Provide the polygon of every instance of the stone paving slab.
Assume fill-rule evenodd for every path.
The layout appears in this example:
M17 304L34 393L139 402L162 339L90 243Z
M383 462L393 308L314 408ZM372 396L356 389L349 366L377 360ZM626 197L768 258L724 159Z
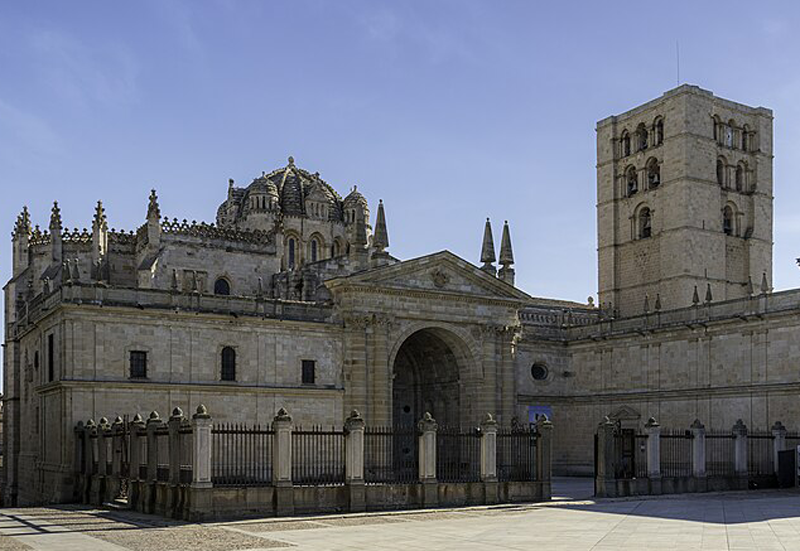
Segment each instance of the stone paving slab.
M286 548L293 551L412 550L517 550L544 549L549 551L678 549L683 550L788 549L800 551L800 493L788 491L756 491L724 494L704 494L591 501L562 501L543 504L352 515L334 515L288 519L261 519L203 524L185 523L142 514L74 507L0 509L0 551L245 551L255 551Z

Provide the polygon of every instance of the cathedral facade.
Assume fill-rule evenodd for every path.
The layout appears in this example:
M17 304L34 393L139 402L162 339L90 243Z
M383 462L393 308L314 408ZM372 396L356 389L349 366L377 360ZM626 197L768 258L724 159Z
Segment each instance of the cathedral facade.
M344 198L318 175L289 163L238 188L232 180L213 224L164 219L156 192L151 192L143 225L131 233L110 229L102 204L97 205L91 230L65 230L56 203L46 231L34 225L24 209L13 231L13 275L5 287L4 424L3 496L10 503L64 502L72 498L75 423L92 418L206 405L216 420L268 424L281 406L290 411L298 424L341 424L351 410L358 409L368 425L409 425L429 411L443 426L473 426L489 412L503 425L532 422L542 414L554 421L554 468L557 473L591 474L593 429L606 414L634 428L653 415L665 426L684 427L699 417L711 428L729 427L738 417L761 429L780 419L788 428L800 428L800 374L796 367L800 327L800 291L772 292L772 116L770 110L733 103L693 86L681 86L644 105L597 123L599 304L536 298L515 287L511 235L504 225L498 255L488 219L478 265L444 251L404 261L390 255L386 212L379 202L373 222L367 199L354 187Z

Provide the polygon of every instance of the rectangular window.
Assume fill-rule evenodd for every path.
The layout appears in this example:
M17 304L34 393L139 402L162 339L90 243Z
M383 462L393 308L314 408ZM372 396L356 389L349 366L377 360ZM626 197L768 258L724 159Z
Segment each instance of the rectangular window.
M147 378L147 352L143 351L130 351L130 378Z
M315 360L302 360L302 384L315 384Z
M55 360L54 353L55 355L54 344L54 334L50 334L48 337L48 382L53 381L55 372Z

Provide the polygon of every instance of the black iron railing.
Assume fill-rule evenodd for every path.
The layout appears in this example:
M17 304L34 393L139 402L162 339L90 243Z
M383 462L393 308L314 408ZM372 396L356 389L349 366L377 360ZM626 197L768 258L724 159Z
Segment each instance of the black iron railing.
M720 432L707 432L705 437L706 447L706 473L708 477L726 477L735 475L735 438L732 432L728 431L722 431Z
M688 477L692 475L692 434L690 430L672 429L662 429L660 440L660 471L662 477Z
M497 433L497 475L499 481L533 481L537 479L536 458L536 447L538 443L538 434L531 429L514 428L510 429L499 429Z
M223 424L212 426L212 458L211 463L212 483L217 486L255 486L272 484L272 451L274 443L274 431L270 428L263 427L259 425L249 427L241 424ZM184 467L185 461L189 461L189 476L191 480L191 450L181 460L182 477L186 476Z
M481 435L479 429L468 429L440 427L437 433L437 472L437 481L442 482L475 482L480 481L480 443Z
M774 463L774 436L769 432L750 432L747 436L748 458L748 474L751 476L769 476L775 474Z
M365 482L375 484L381 483L388 484L412 483L418 481L419 473L418 431L412 426L396 426L394 427L366 427L364 437L364 472Z
M292 480L295 485L339 485L345 483L345 434L343 430L334 428L324 430L320 425L306 429L299 428L292 431Z

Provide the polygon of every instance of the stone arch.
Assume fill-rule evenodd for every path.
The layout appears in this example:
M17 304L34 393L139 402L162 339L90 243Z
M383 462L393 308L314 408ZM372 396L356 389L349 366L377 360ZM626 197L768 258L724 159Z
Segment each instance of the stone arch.
M441 425L456 426L468 421L470 416L466 413L467 387L474 369L474 354L470 347L468 339L455 328L427 323L408 327L395 342L389 357L392 376L392 416L394 424L409 425L414 423L426 412L430 412Z

